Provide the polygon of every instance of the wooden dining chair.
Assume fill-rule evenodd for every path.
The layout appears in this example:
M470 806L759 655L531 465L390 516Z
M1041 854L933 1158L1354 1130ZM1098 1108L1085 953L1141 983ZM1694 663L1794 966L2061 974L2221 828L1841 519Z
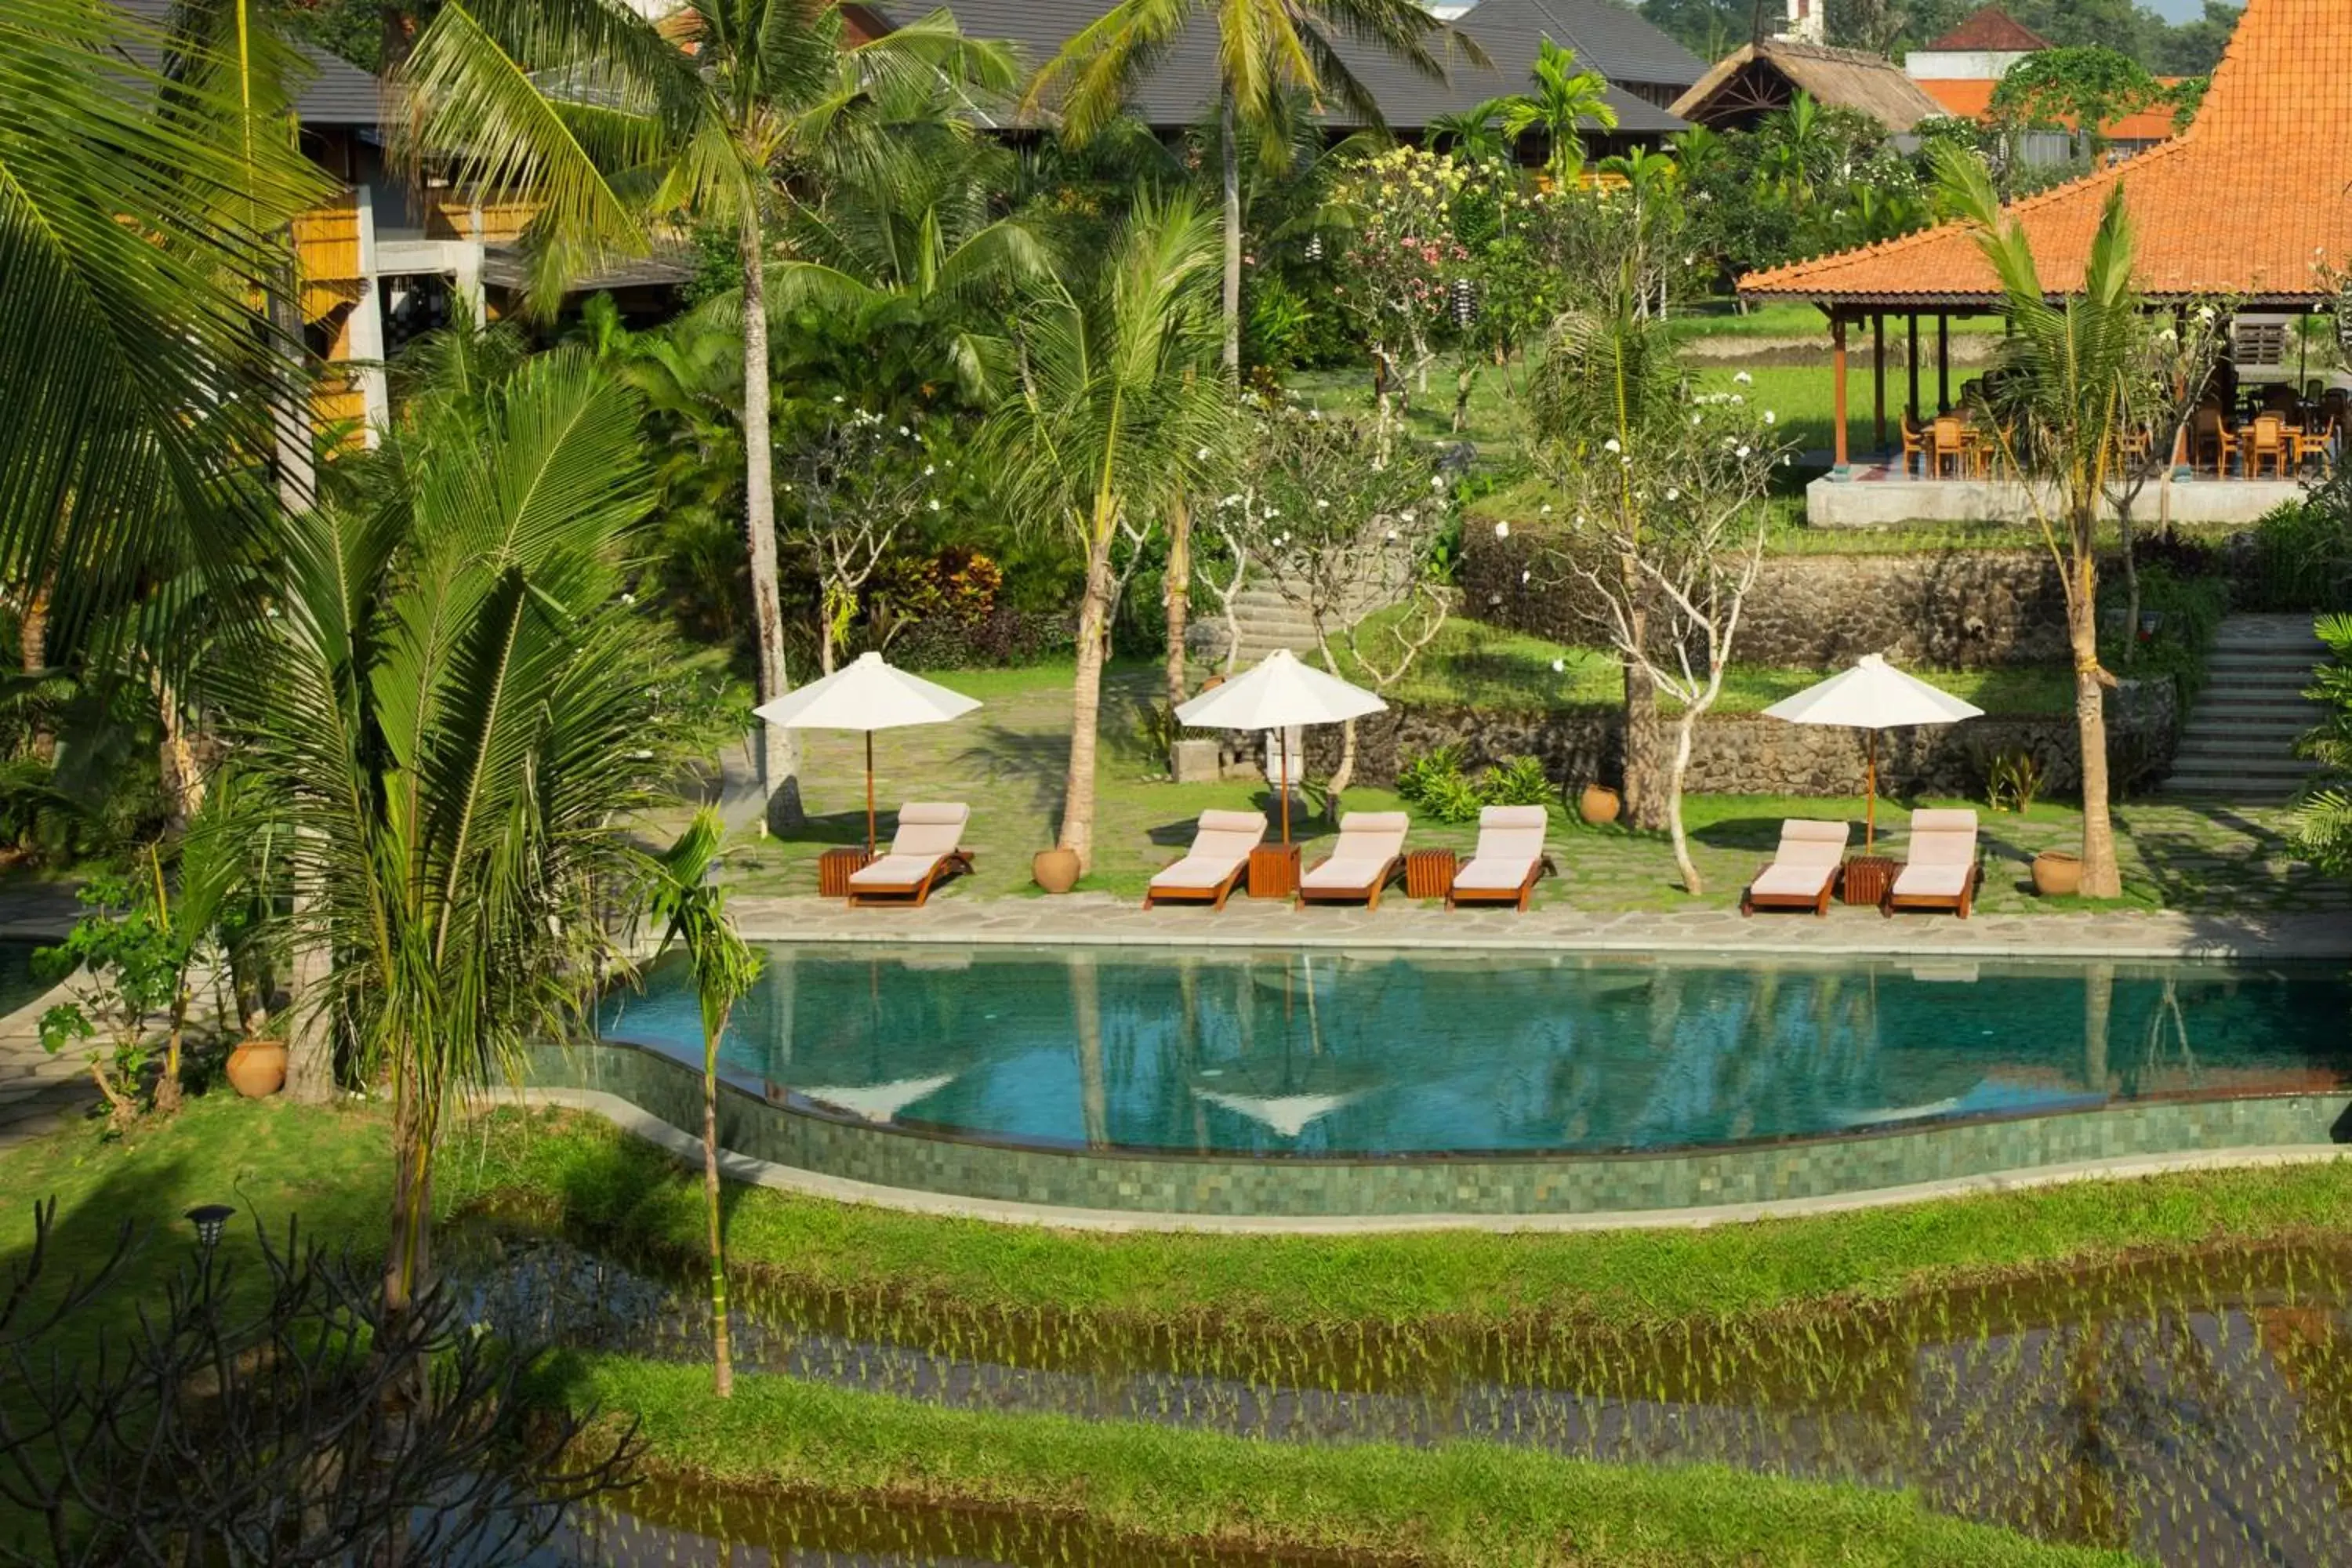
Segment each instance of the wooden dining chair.
M2245 478L2259 478L2266 461L2277 477L2285 478L2288 447L2285 421L2278 415L2265 414L2256 416L2245 439L2243 468Z
M1950 466L1951 477L1965 477L1969 461L1968 447L1968 428L1965 421L1954 416L1941 416L1935 420L1932 426L1933 458L1933 475L1937 478L1945 477L1947 463Z
M2308 462L2316 458L2323 473L2331 467L2336 436L2336 425L2333 418L2323 415L2309 426L2290 433L2291 472L2300 475Z
M2209 452L2214 478L2222 478L2236 449L2236 441L2219 408L2209 405L2199 408L2192 416L2190 426L2191 468L2206 462Z
M1916 456L1919 462L1918 474L1926 478L1930 469L1929 433L1922 430L1914 422L1910 409L1899 411L1899 425L1902 446L1902 468L1906 479L1913 474L1913 460Z

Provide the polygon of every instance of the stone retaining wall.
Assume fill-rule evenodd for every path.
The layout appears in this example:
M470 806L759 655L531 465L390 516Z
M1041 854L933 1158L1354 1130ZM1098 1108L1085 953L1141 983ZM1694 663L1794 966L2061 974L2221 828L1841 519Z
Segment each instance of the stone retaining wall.
M1788 668L1834 668L1875 651L1899 665L1967 668L2063 660L2067 652L2063 584L2046 552L1957 549L1906 553L1769 556L1745 608L1733 655L1738 662ZM1574 645L1602 643L1605 610L1596 593L1567 569L1554 550L1558 533L1516 522L1497 540L1492 521L1475 521L1466 531L1460 574L1465 616Z
M1564 789L1594 780L1619 783L1622 768L1622 717L1611 709L1518 711L1392 707L1359 723L1356 783L1377 786L1392 784L1402 763L1448 743L1461 745L1471 771L1519 755L1535 755ZM1758 714L1714 715L1701 720L1685 787L1692 792L1832 796L1861 793L1866 768L1864 738L1860 731L1791 724ZM1981 791L1990 758L2021 748L2041 763L2044 791L2060 794L2079 788L2081 767L2074 719L2069 714L1991 715L1958 725L1888 732L1880 739L1879 768L1882 794L1973 796ZM2108 695L2109 759L2118 791L2151 783L2169 768L2182 720L2171 681L2129 682ZM1342 732L1335 726L1307 731L1308 776L1327 776L1339 759Z

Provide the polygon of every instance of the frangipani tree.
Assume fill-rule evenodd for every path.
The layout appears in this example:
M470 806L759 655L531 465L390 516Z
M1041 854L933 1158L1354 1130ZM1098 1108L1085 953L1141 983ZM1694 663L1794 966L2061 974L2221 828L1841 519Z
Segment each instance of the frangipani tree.
M416 152L449 160L471 187L528 193L543 204L530 232L537 268L533 300L551 308L565 277L599 257L643 253L656 225L679 213L734 230L742 267L744 516L760 700L772 701L790 689L779 588L770 422L769 274L772 237L795 203L794 182L820 181L829 169L887 166L906 127L959 126L964 92L1011 89L1014 71L1005 48L964 38L945 10L864 43L854 42L835 0L687 0L655 19L614 0L445 0L400 76L413 109L407 132ZM761 726L761 763L772 819L783 826L799 818L796 746L787 731Z

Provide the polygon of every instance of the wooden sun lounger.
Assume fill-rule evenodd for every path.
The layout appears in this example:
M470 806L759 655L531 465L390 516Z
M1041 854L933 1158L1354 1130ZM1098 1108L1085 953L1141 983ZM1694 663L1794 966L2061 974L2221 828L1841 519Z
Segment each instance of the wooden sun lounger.
M1974 894L1982 880L1983 871L1979 847L1977 813L1969 809L1918 810L1911 816L1908 860L1893 879L1881 903L1881 913L1891 919L1897 909L1948 910L1966 920L1971 912Z
M1486 806L1481 811L1479 838L1473 858L1456 870L1445 902L1449 910L1464 903L1512 903L1521 913L1528 910L1536 881L1548 871L1557 874L1557 867L1544 850L1549 815L1541 805L1528 806Z
M1266 818L1255 812L1210 809L1200 816L1194 842L1185 857L1152 877L1142 906L1149 910L1160 901L1206 902L1220 910L1246 873L1251 852L1264 841L1267 826Z
M1315 901L1360 901L1376 910L1382 889L1404 869L1403 844L1410 820L1404 812L1389 813L1348 813L1341 817L1339 837L1332 851L1302 877L1297 896L1299 908Z
M1762 868L1742 896L1738 910L1745 917L1760 909L1809 909L1825 918L1850 834L1851 824L1792 818L1785 822L1774 859Z
M908 802L901 806L888 853L850 877L848 904L852 907L884 905L922 907L936 884L949 876L972 869L972 855L961 847L961 837L970 817L970 808L964 804Z

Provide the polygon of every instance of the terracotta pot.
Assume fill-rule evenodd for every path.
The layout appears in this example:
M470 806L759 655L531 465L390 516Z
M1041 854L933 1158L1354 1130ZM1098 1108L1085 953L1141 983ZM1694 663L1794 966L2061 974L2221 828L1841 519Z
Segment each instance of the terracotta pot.
M1066 894L1071 890L1080 875L1079 858L1074 850L1057 847L1037 853L1033 859L1033 878L1038 887L1049 894Z
M1622 808L1622 799L1619 792L1594 782L1585 786L1580 797L1579 809L1583 821L1591 826L1606 826L1617 821Z
M2036 892L2043 897L2074 896L2079 891L2082 875L2081 857L2074 852L2052 849L2040 852L2032 862L2032 877Z
M283 1042L251 1038L239 1044L231 1053L226 1064L226 1077L241 1096L250 1099L263 1098L278 1092L283 1086L287 1075L288 1051Z

